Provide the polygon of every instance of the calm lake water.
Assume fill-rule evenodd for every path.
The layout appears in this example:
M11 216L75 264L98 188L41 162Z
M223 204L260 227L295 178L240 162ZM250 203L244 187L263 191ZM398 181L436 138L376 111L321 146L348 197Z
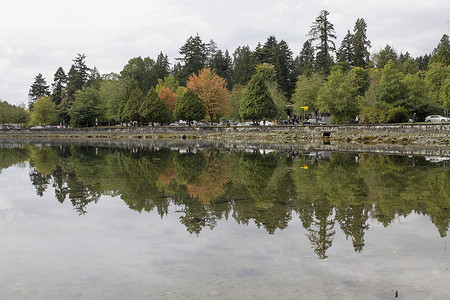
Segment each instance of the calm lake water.
M450 218L450 164L448 158L387 156L375 154L292 151L230 151L225 149L131 148L55 145L11 145L4 143L0 146L0 299L396 299L396 292L399 299L450 299L450 248L448 234Z

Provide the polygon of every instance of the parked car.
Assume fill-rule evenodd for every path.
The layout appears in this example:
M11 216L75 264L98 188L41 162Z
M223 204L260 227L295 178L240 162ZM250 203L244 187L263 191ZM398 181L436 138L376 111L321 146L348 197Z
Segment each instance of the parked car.
M425 159L430 162L436 162L449 161L450 159L450 157L433 156L425 156Z
M275 123L268 121L260 121L259 125L262 126L274 126L275 124Z
M430 115L425 118L425 122L448 122L449 120L450 119L440 115Z
M302 124L307 125L327 125L326 122L322 121L319 119L312 118L310 119L309 119L305 122Z

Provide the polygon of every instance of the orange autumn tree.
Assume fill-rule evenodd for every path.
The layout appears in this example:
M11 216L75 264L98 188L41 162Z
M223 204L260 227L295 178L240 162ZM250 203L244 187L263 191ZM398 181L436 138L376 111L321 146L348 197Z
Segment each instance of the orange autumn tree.
M198 75L192 74L188 79L186 86L194 90L198 95L202 101L210 118L210 121L213 122L214 118L229 112L230 95L226 87L226 83L225 79L217 75L214 71L209 68L205 68L200 71Z
M162 99L166 105L167 108L170 116L172 117L175 106L177 99L176 95L174 94L170 88L166 87L161 87L161 88L158 94L160 99Z

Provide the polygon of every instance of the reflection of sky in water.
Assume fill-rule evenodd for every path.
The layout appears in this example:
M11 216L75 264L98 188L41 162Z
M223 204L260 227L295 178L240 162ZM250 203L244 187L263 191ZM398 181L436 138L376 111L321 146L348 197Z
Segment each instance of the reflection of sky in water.
M203 230L199 236L188 234L173 206L162 220L156 211L140 213L129 209L119 197L102 196L97 204L89 203L87 215L78 216L69 200L61 204L54 198L54 192L50 186L43 197L38 197L29 180L28 169L10 168L2 170L0 177L0 270L0 299L113 299L154 298L158 299L203 298L234 299L250 298L267 299L279 298L284 299L392 299L396 289L402 299L442 299L450 295L450 282L448 238L442 238L428 217L412 214L405 218L401 217L385 229L381 224L371 222L365 237L366 244L362 253L355 253L349 237L348 241L336 222L333 246L327 250L328 260L319 260L313 250L298 218L295 214L287 228L272 235L252 224L239 226L233 218L219 220L214 230Z

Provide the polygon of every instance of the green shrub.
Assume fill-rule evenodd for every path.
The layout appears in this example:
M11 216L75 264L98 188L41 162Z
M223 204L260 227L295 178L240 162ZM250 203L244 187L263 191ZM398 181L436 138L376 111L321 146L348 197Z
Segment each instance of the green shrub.
M408 116L408 112L405 107L400 106L390 108L387 114L387 118L386 122L389 123L398 123L407 122L409 118Z

